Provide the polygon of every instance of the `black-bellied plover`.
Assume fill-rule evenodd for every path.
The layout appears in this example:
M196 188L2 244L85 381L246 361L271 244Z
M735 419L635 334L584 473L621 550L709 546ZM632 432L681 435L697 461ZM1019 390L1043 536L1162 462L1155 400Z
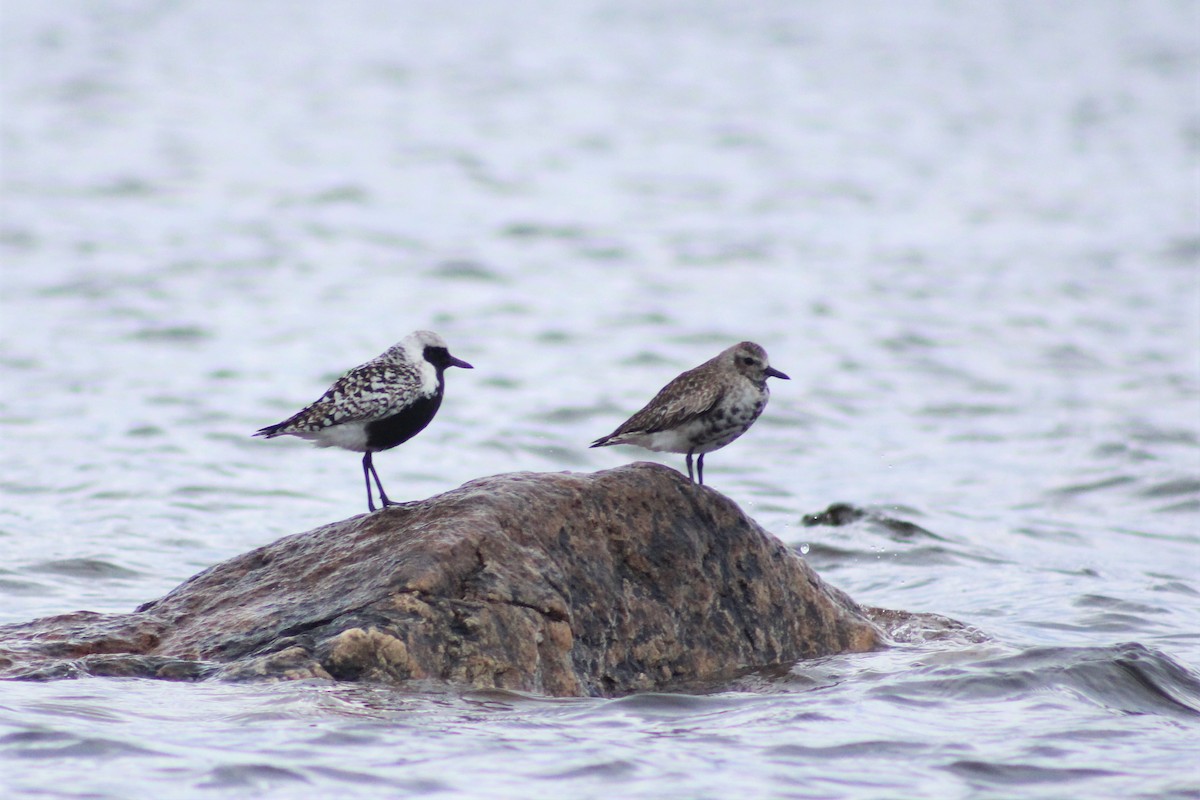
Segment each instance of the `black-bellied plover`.
M752 342L742 342L729 348L705 363L681 374L665 386L649 403L610 434L593 442L590 447L630 444L661 452L685 453L689 477L703 485L703 455L726 446L746 432L762 412L769 398L768 376L788 380L789 376L769 366L767 354L761 346ZM698 455L697 474L693 477L693 455Z
M369 510L374 511L371 482L373 476L383 507L396 504L388 499L372 462L372 454L402 444L420 432L431 422L442 402L445 370L452 366L470 369L472 365L451 355L443 338L432 331L415 331L377 357L351 370L335 382L318 400L283 422L260 429L254 435L269 438L284 435L292 435L313 441L318 447L337 447L365 454L362 461Z

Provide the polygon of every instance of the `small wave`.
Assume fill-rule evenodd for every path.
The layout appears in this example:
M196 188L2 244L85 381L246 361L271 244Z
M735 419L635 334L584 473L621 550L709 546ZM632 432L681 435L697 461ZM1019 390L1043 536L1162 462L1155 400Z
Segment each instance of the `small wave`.
M1200 438L1193 430L1174 428L1176 429L1158 427L1147 422L1141 421L1129 427L1128 436L1133 440L1145 444L1176 444L1194 447L1200 445Z
M1091 371L1103 368L1105 364L1102 359L1076 344L1070 343L1066 343L1046 348L1042 352L1044 362L1053 369L1065 372Z
M1106 770L1090 768L1051 768L1025 764L1012 764L971 760L960 760L948 765L947 769L975 783L1012 786L1020 785L1071 782L1085 779L1111 776L1117 774Z
M41 562L28 567L29 571L81 578L102 579L133 579L141 576L140 572L128 569L104 560L84 558L72 558Z
M643 716L657 716L662 715L671 717L683 714L700 713L724 708L734 702L727 698L699 695L652 692L647 692L610 700L606 704L608 710L623 709L632 710Z
M1136 478L1125 475L1121 475L1094 481L1069 485L1049 490L1051 494L1065 496L1074 496L1126 485L1135 482Z
M958 665L952 669L933 668L923 672L924 679L903 682L877 691L900 700L926 702L932 699L972 699L1010 698L1048 690L1065 690L1080 694L1105 707L1127 714L1163 714L1193 718L1200 716L1200 678L1165 655L1137 643L1126 643L1108 647L1094 648L1036 647L1012 656L984 660L969 666Z
M145 328L130 335L129 338L138 341L176 343L193 343L212 337L211 331L199 326L191 325L177 325L175 326L151 327Z
M443 261L435 266L431 272L433 276L444 280L467 281L489 283L501 283L505 281L504 276L496 269L477 261L461 259Z
M199 784L202 788L223 788L266 787L296 783L309 783L308 779L299 772L268 764L238 764L217 766L210 771L207 779Z
M309 768L315 774L335 781L355 784L372 785L391 785L392 782L384 778L364 772L350 770L325 766L315 765Z
M587 229L580 225L564 223L548 223L533 221L513 222L500 231L501 236L517 239L544 239L575 240L580 239L587 235Z
M549 408L530 414L528 418L535 422L558 423L573 423L581 421L588 421L620 409L615 409L609 404L595 404L584 406L560 406L553 408Z
M70 758L93 759L108 759L132 756L154 755L155 751L114 739L93 736L82 737L67 733L37 729L14 732L0 736L0 750L10 757L25 759L55 759Z
M1155 623L1150 622L1138 616L1115 613L1102 613L1088 616L1080 624L1046 621L1037 621L1028 623L1031 627L1046 630L1086 633L1106 632L1111 633L1129 633L1145 631L1149 627L1154 627Z
M1161 507L1155 510L1160 513L1184 513L1191 514L1200 511L1200 499L1191 499Z
M1200 592L1189 584L1170 575L1165 575L1153 573L1146 573L1152 577L1162 579L1163 583L1157 583L1150 587L1150 590L1156 592L1162 592L1186 595L1190 597L1200 597Z
M1151 486L1141 491L1142 496L1150 498L1171 498L1181 495L1195 494L1200 493L1200 479L1192 478L1179 478L1181 479L1170 480Z
M1093 608L1101 608L1107 610L1132 614L1163 614L1170 613L1169 609L1159 606L1153 606L1104 595L1086 594L1077 598L1072 602L1076 607Z
M930 752L934 748L922 743L891 740L867 740L827 746L808 746L791 743L774 746L766 750L770 756L787 760L796 759L808 762L814 759L832 759L845 758L858 759L865 758L878 759L892 757L913 757Z
M581 779L603 779L608 780L625 778L633 776L638 770L638 765L626 759L613 759L571 768L561 771L545 774L538 777L548 780Z
M919 415L943 418L965 418L998 416L1015 414L1019 410L1016 406L991 404L949 403L935 406L928 406L918 411Z
M40 583L24 580L0 577L0 594L11 595L40 596L54 593L50 588Z
M826 568L849 562L876 561L885 561L889 564L930 567L958 565L965 562L991 564L1003 562L980 555L963 552L956 552L940 546L915 547L902 549L860 548L843 548L817 543L809 543L807 552L803 550L804 544L799 551L815 567Z
M844 563L848 561L885 560L890 564L914 565L926 567L952 565L964 563L1000 564L1008 562L967 548L954 546L950 540L914 523L890 515L904 509L889 505L886 511L858 507L845 503L834 503L822 512L807 515L801 519L803 526L856 527L855 534L838 534L839 543L835 544L828 541L810 541L799 548L811 563L820 567ZM878 544L881 536L897 546ZM844 540L854 539L856 534L859 541L849 542Z
M301 202L312 205L326 205L341 204L364 205L370 202L371 198L370 192L359 184L343 184L330 186L314 193L305 198Z

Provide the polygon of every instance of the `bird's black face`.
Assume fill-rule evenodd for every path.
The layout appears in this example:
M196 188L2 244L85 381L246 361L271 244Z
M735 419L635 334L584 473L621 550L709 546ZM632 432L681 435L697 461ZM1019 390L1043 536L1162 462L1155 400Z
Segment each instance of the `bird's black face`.
M440 372L452 366L469 369L473 369L472 365L451 355L446 347L426 346L423 353L425 360L434 366Z

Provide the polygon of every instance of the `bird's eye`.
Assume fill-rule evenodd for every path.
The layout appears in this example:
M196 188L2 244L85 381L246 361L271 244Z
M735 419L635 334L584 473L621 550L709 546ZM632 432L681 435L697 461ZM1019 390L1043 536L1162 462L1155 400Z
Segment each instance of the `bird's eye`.
M751 365L755 363L753 358L751 357L743 357L742 362L747 365Z

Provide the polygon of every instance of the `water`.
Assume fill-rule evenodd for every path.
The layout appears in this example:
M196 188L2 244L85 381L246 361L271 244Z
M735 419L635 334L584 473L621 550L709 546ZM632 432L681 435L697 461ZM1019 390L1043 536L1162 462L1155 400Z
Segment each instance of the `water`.
M0 786L12 797L300 796L589 797L1200 797L1200 221L1200 11L1190 2L1008 4L764 3L263 3L122 1L5 4L2 21L0 397L0 623L80 609L127 612L219 559L363 510L360 470L353 455L248 436L316 397L335 376L421 326L437 329L476 370L452 373L439 419L417 439L376 459L394 498L422 498L481 475L514 470L595 470L650 456L682 468L682 457L587 448L671 377L744 337L761 342L792 382L775 382L768 412L744 439L706 459L706 477L860 602L955 617L983 634L813 662L684 695L574 700L317 684L195 685L103 679L0 686ZM847 527L806 526L803 519L839 501L871 512Z

